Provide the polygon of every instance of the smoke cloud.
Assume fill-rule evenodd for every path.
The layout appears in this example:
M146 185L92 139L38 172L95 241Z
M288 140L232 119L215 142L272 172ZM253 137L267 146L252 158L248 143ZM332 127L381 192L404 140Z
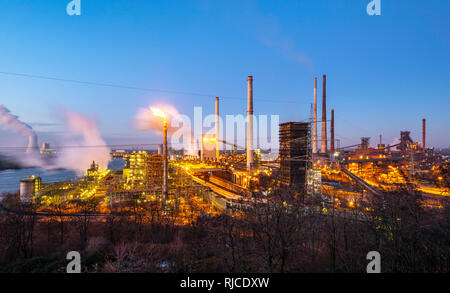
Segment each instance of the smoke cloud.
M0 105L0 120L4 126L8 129L12 130L14 132L23 136L30 136L35 135L34 130L33 132L32 127L25 123L19 120L17 116L10 114L10 110L5 107L2 105Z
M92 161L95 161L102 169L107 167L110 157L110 150L102 138L95 119L90 118L62 107L60 111L64 127L64 133L60 143L63 147L58 150L56 161L47 161L42 159L38 153L31 153L24 157L23 152L19 154L12 154L16 161L25 167L39 166L45 169L52 169L57 168L74 170L81 175L88 169ZM19 120L18 116L12 115L8 109L0 104L0 122L8 129L19 135L31 137L34 139L36 135L31 126ZM34 140L34 147L39 148Z
M162 136L163 134L163 119L154 116L150 108L140 108L137 113L134 119L133 126L136 130L140 130L145 131L153 130L157 132ZM173 127L171 122L176 120L180 115L178 111L175 107L167 105L156 106L162 109L166 112L168 121L168 134L170 135L174 133L179 127Z
M110 149L102 138L95 119L90 118L62 107L61 112L63 116L63 121L66 129L64 137L65 143L64 145L69 147L62 149L57 160L57 167L61 168L74 170L81 174L87 169L92 161L95 161L99 166L102 169L106 168L110 157Z
M191 120L188 116L180 114L177 109L172 106L166 105L157 106L167 113L168 127L168 134L170 137L170 146L177 150L183 149L188 152L185 154L195 154L195 145L193 145L192 136ZM163 119L154 116L150 108L140 108L135 116L133 125L135 130L150 131L156 131L159 135L163 136Z

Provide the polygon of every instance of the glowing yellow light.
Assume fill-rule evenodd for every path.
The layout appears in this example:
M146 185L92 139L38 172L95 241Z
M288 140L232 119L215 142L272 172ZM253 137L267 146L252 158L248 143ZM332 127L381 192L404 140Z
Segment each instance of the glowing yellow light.
M349 201L348 203L349 207L354 207L354 202L353 201Z
M209 140L209 138L207 137L203 137L203 141L206 142L210 141Z
M151 110L154 116L165 119L167 118L167 114L163 110L159 108L151 107Z
M214 137L212 137L211 140L211 142L216 142L216 138Z

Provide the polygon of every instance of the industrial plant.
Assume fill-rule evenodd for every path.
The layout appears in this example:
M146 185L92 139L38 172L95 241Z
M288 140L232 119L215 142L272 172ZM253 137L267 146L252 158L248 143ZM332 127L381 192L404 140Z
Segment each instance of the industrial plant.
M427 259L427 268L409 264L404 268L397 268L405 256L389 252L399 237L405 239L427 227L429 222L438 223L449 207L449 159L426 145L426 119L418 120L422 127L421 141L415 141L409 130L399 130L398 143L386 144L381 134L376 147L371 146L371 137L362 137L359 144L343 146L336 137L335 110L327 111L326 75L323 75L322 104L318 104L318 78L313 79L311 115L302 121L283 122L278 125L279 152L259 148L253 127L254 119L253 76L247 78L246 144L242 147L235 141L227 141L220 131L220 97L211 97L215 110L214 128L200 134L192 149L175 149L169 142L169 115L164 108L150 107L151 115L161 122L162 139L150 149L139 147L110 149L110 160L124 163L115 167L102 168L94 155L82 175L75 179L48 183L37 173L21 179L18 193L5 194L0 204L0 211L8 216L0 224L14 234L28 231L10 224L12 220L29 221L48 231L47 242L57 235L61 246L79 237L77 249L88 251L99 233L115 246L102 261L102 270L96 266L85 270L107 272L149 271L153 272L244 271L248 270L265 272L304 271L297 262L328 271L360 271L365 254L375 243L389 256L388 271L407 271L436 270L446 261L440 245L427 254L416 253L414 258ZM121 253L134 253L135 248L116 246L126 239L154 245L169 245L153 262L147 262L148 253L128 265L121 263ZM29 145L22 149L23 155L57 160L63 150L44 142L39 150L36 133L28 131ZM28 256L34 249L28 237L22 239L14 255ZM220 253L225 260L214 259L213 264L197 260ZM428 235L447 234L445 227ZM336 250L348 258L337 260ZM428 236L420 240L427 243L431 241ZM426 225L416 222L419 217ZM317 258L322 258L322 263L317 264ZM323 115L318 116L320 106Z
M361 288L339 273L351 273L357 282L366 273L415 273L446 273L450 273L450 81L449 1L328 0L276 1L147 1L65 0L57 1L1 1L0 108L0 273L88 273L88 277L62 278L85 291L93 286L79 282L96 274L115 273L112 281L91 282L99 284L122 284L128 288L140 281L153 291L159 281L164 290L177 292L182 288L209 291L243 291L252 287L284 292L283 288L305 288L305 279L317 290L336 290L337 286ZM15 288L23 283L7 275Z
M360 144L341 146L335 135L335 112L333 108L330 113L331 120L327 120L326 75L323 75L321 118L318 118L317 77L313 81L313 115L304 121L285 122L279 125L279 151L277 160L264 161L263 155L266 150L254 149L253 120L254 107L253 94L253 76L247 76L247 124L246 147L240 147L233 141L227 141L219 134L219 97L214 97L215 109L215 121L214 134L201 134L199 155L168 148L167 135L167 116L164 109L152 108L154 115L164 120L164 130L163 144L158 145L157 151L141 150L112 150L111 157L125 160L125 168L117 170L100 170L94 161L84 177L77 181L50 183L41 182L39 177L24 178L20 186L20 197L26 202L35 201L48 202L78 198L94 197L102 200L105 207L130 198L157 203L164 208L179 208L187 198L185 194L190 194L210 204L207 212L224 213L245 212L246 206L256 200L263 204L265 197L278 190L294 191L295 196L307 200L313 199L315 203L309 208L320 211L336 207L344 212L359 207L364 207L369 200L384 193L401 190L406 185L424 196L423 204L432 207L439 207L441 198L450 195L450 191L442 182L441 167L448 165L448 159L434 153L433 148L426 148L426 119L422 120L422 142L413 141L410 131L399 131L399 142L391 145L383 143L381 134L376 148L371 146L369 137L362 137ZM29 145L25 153L39 152L36 134L29 135ZM44 155L56 154L45 142L40 151ZM233 150L220 149L221 146L232 146ZM186 221L180 216L180 224ZM321 136L317 135L321 125Z

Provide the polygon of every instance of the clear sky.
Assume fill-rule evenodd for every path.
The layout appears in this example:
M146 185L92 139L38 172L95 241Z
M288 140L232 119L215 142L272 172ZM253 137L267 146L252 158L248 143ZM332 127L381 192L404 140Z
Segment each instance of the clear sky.
M138 108L162 102L173 104L182 113L193 115L193 106L202 106L204 114L212 113L214 108L213 96L242 98L221 100L221 114L245 114L247 75L254 75L255 114L279 114L281 122L304 120L308 118L313 97L313 77L319 77L319 101L321 96L321 75L327 74L328 112L334 107L336 118L336 135L343 145L358 143L361 136L371 136L373 145L382 133L386 143L392 143L402 130L410 130L414 140L421 140L421 118L427 118L428 146L450 147L450 17L450 0L382 0L382 16L368 16L365 9L370 0L291 0L276 1L136 0L82 0L82 16L68 16L65 9L70 0L0 1L0 71L166 90L200 93L212 96L199 96L84 85L0 74L0 102L37 130L41 140L54 141L60 133L58 114L60 105L97 119L103 136L110 143L152 143L161 141L156 133L133 130L132 122ZM0 128L0 145L27 143L25 139Z

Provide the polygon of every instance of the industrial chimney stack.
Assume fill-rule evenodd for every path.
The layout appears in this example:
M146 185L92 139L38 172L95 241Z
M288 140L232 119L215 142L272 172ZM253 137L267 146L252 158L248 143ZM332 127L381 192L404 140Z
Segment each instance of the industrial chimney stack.
M253 165L254 162L253 157L253 78L252 76L248 76L248 100L247 121L247 170L251 172Z
M216 158L218 161L220 153L219 152L219 138L220 140L219 133L219 97L216 97L215 100L215 128L216 146Z
M426 146L426 120L425 118L422 120L423 124L422 126L423 130L422 128L423 140L422 146L423 148L423 152L425 152Z
M326 111L326 75L323 75L323 92L322 111L322 124L321 143L321 153L327 153L327 130Z
M317 79L315 76L314 81L314 107L313 112L314 110L313 116L314 114L313 121L313 153L317 153L318 151L318 145L317 126Z
M334 109L332 109L331 112L331 121L330 132L331 130L330 139L330 149L333 154L335 150L334 140L335 142L335 136L334 119Z

